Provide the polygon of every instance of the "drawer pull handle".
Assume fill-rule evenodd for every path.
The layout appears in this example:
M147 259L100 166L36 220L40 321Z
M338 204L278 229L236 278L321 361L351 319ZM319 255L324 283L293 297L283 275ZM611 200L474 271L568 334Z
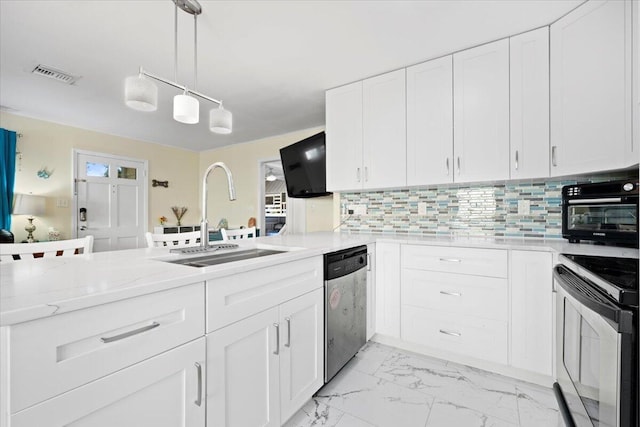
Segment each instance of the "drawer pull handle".
M440 258L440 261L443 262L449 262L460 263L461 261L461 259L451 258Z
M196 362L195 361L195 366L197 370L197 375L198 379L197 386L197 398L194 403L198 406L201 406L202 402L202 367L200 363Z
M285 318L285 319L287 323L287 342L285 343L285 347L290 347L291 341L291 319L288 317Z
M440 291L440 294L451 296L461 297L462 295L461 293L457 292Z
M154 322L151 324L143 327L111 337L104 337L100 339L104 343L109 343L117 341L135 335L151 330L161 325L158 322Z
M461 333L444 330L440 329L439 332L443 334L452 336L459 337L461 336Z
M274 352L272 353L275 355L279 355L280 337L279 323L273 323L274 328L275 326L276 332L276 348Z

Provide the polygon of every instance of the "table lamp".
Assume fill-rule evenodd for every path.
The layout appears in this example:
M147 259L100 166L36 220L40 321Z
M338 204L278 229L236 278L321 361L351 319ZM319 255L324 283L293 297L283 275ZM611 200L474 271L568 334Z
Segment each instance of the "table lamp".
M30 243L34 242L33 232L37 229L33 223L34 216L42 216L45 212L45 197L28 194L16 194L12 213L15 215L28 215L28 223L25 227L25 231L28 231L27 242Z

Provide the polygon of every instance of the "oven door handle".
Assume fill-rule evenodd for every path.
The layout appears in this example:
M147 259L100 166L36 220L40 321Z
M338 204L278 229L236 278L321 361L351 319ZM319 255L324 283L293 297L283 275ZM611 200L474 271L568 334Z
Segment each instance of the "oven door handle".
M620 203L623 201L621 197L616 197L618 198L596 198L590 199L586 198L578 199L574 199L568 200L568 204L572 205L575 204L582 204L605 203Z
M633 312L620 308L612 302L592 285L588 283L561 264L554 267L553 274L555 280L563 290L589 309L608 320L618 333L629 334L633 333Z

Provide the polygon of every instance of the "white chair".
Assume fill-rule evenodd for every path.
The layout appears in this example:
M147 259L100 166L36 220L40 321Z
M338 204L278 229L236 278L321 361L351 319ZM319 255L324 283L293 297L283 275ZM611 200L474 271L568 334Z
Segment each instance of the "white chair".
M220 229L223 241L241 239L247 239L256 238L256 227L251 227L247 228L233 229L228 230L224 228Z
M40 258L67 257L82 253L85 254L93 252L93 236L87 236L83 238L55 241L30 243L18 243L0 244L0 262L11 262L21 260L31 260Z
M160 234L153 234L148 231L145 235L148 247L152 248L157 247L161 247L180 248L198 246L200 245L200 231L194 231L194 232Z

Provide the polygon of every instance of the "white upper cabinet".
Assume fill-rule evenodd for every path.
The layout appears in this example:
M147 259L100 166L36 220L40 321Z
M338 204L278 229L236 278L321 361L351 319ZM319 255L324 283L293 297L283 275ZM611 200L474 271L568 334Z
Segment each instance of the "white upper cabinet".
M452 56L447 56L410 67L406 69L407 101L407 186L448 183L453 182L453 69Z
M454 84L454 180L461 182L501 180L509 178L509 39L505 39L453 54Z
M362 188L363 122L362 81L326 91L326 183L328 191L341 191L358 189Z
M585 3L561 19L551 25L551 175L555 176L609 170L624 167L638 162L637 155L632 156L631 119L632 96L631 75L631 1L611 0L607 1L593 0Z
M401 187L406 185L406 111L405 88L405 70L402 69L327 91L326 97L327 169L327 191L337 191Z
M633 44L634 48L633 55L633 66L632 70L633 74L633 85L634 89L633 98L633 113L632 117L633 127L633 142L632 146L633 156L638 162L638 156L639 152L638 148L640 145L640 4L637 2L632 2L633 22Z
M545 27L518 35L510 39L510 178L517 179L549 177L549 27Z
M369 189L392 187L406 186L406 124L405 70L402 69L364 80L363 85L363 137L364 178L363 189Z

